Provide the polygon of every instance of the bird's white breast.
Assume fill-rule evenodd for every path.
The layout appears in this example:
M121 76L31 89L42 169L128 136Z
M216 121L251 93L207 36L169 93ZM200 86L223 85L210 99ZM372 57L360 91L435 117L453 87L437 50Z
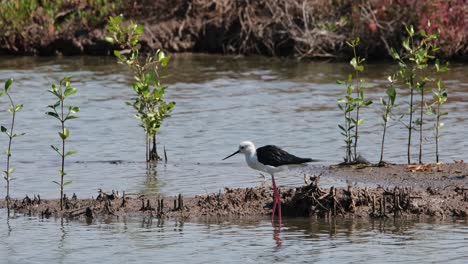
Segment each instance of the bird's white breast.
M246 162L250 168L261 171L266 172L270 174L273 174L277 172L282 171L285 169L287 169L287 166L273 167L275 166L265 165L263 164L258 161L256 153L249 155L245 155Z

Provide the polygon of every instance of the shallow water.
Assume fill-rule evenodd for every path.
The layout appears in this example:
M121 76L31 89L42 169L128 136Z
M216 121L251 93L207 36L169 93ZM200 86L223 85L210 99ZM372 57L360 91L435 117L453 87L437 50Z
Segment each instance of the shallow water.
M121 190L132 193L175 195L179 193L190 195L217 191L225 187L252 187L264 181L246 166L241 156L224 161L220 160L235 150L241 140L253 140L258 146L274 143L297 155L322 159L321 163L277 176L280 185L301 185L304 173L316 173L325 165L342 161L344 150L337 126L342 120L335 101L345 89L334 81L345 78L350 68L346 63L301 62L257 57L247 58L178 55L169 68L167 99L176 101L177 105L171 118L166 120L160 132L160 150L165 146L170 160L166 165L160 164L156 173L147 174L144 159L144 135L126 102L133 96L129 87L130 73L111 58L96 57L32 58L4 57L0 59L0 81L13 76L16 80L12 88L12 96L26 107L18 115L16 132L26 132L25 136L14 140L12 165L17 168L12 186L12 196L18 198L36 193L47 198L56 198L58 191L52 180L58 180L58 158L49 145L58 143L58 124L45 114L47 105L55 102L46 90L64 76L73 75L73 85L80 90L69 102L81 107L80 119L70 121L71 138L68 147L79 152L67 161L66 170L73 183L65 188L67 193L75 192L81 198L95 197L97 188ZM460 263L466 259L467 222L444 222L440 223L401 221L394 222L336 221L305 219L286 219L279 234L267 219L209 222L200 220L189 223L148 221L140 219L122 219L118 222L69 222L58 219L41 220L36 218L21 217L5 220L5 211L0 211L0 258L7 263L72 263L96 261L127 263L132 261L142 263L154 262L205 263L217 262L278 263L317 262L321 263L400 262L410 263L433 262ZM452 65L451 71L445 76L449 92L448 111L441 141L441 160L467 159L465 138L467 101L468 69L463 65ZM377 99L382 95L386 77L394 70L389 64L369 65L365 78L374 88L365 90L377 104L362 113L367 122L362 128L359 152L373 162L379 155L380 123ZM396 162L406 162L406 131L403 125L397 124L388 131L385 160ZM425 138L424 161L434 161L433 131L428 131ZM7 123L6 102L3 97L0 101L0 120L3 125ZM342 181L324 178L320 181L326 185L340 185ZM401 99L399 112L404 112L407 106ZM7 148L4 136L0 148ZM416 147L413 151L416 160Z
M382 221L352 221L340 220L332 221L301 218L286 220L280 232L266 219L227 221L200 221L192 223L185 223L167 220L163 222L134 219L123 219L118 222L105 222L96 221L89 223L56 219L42 219L22 217L6 220L4 211L0 211L0 254L3 263L87 263L92 262L109 263L285 263L464 263L468 255L466 248L468 233L467 222L461 221L444 222Z
M322 159L322 163L278 176L279 185L300 185L303 181L303 174L319 171L321 165L341 162L344 155L343 142L336 125L343 120L335 101L344 93L344 87L336 84L336 80L345 78L351 68L345 63L305 62L258 57L241 58L199 55L181 55L174 59L169 69L167 99L176 101L177 105L171 117L165 121L159 135L160 151L166 146L169 161L167 165L160 165L155 174L147 175L144 160L144 136L131 108L124 105L133 96L129 84L131 77L126 68L116 64L114 58L98 57L38 58L24 57L2 57L0 61L0 81L13 76L16 80L12 88L12 95L17 102L26 105L18 115L16 132L26 132L25 136L15 139L13 147L12 165L17 168L12 187L12 197L38 193L47 198L56 197L57 189L52 181L58 179L59 158L49 145L59 143L57 122L44 114L47 106L55 101L46 90L64 76L73 75L72 84L79 89L78 94L70 99L70 103L81 107L80 118L69 122L71 133L69 149L79 151L67 161L66 170L73 183L66 188L67 192L76 192L79 197L95 196L97 188L121 190L134 193L162 193L170 196L179 193L187 195L218 191L225 187L243 187L257 185L263 181L258 174L245 166L243 158L238 156L225 161L220 160L237 149L239 141L250 140L259 145L276 144L297 155ZM450 98L444 109L450 113L444 120L446 126L442 132L440 147L441 160L467 159L465 134L468 104L468 69L462 65L452 65L452 69L445 76ZM372 161L378 160L381 131L378 97L382 95L386 78L394 69L390 64L368 65L364 79L374 88L366 89L369 98L374 100L375 106L362 112L367 121L361 129L358 151ZM406 162L406 130L402 124L394 123L387 133L385 158L392 162ZM434 161L434 130L425 133L424 161ZM6 108L6 100L2 97L0 107L1 124L6 124L9 118ZM398 98L401 113L407 110L406 100ZM323 184L340 184L329 179L322 179ZM0 148L5 150L7 141L4 136ZM413 148L414 161L418 150Z

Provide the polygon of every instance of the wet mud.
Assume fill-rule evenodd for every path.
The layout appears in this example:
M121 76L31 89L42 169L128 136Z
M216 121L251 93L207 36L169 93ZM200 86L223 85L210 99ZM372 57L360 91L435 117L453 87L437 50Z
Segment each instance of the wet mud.
M333 217L356 218L388 218L431 217L438 218L468 217L468 166L464 162L436 165L387 165L381 168L369 165L343 166L331 166L319 175L309 175L304 178L305 185L297 187L279 187L282 200L283 216L298 217L314 217L329 218ZM45 218L53 217L80 218L92 219L110 217L146 216L160 218L175 218L183 220L211 217L249 217L266 216L271 214L273 192L270 185L265 184L252 188L225 188L223 192L187 197L181 194L174 197L126 195L122 193L100 191L94 199L78 199L75 195L65 198L64 211L60 210L59 200L44 200L37 195L11 201L13 214L33 215ZM346 179L349 183L346 188L321 188L320 178L331 177ZM6 202L0 199L0 207L5 208Z

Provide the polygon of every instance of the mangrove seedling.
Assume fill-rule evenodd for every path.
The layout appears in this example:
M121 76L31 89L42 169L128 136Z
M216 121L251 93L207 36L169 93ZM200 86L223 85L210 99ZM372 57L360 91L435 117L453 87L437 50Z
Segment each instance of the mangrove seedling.
M132 102L128 102L127 105L132 106L137 112L136 117L140 122L146 134L146 158L147 162L159 160L161 159L157 151L157 135L164 119L168 117L175 105L175 102L166 102L163 98L167 86L161 84L160 70L168 65L170 58L162 50L157 50L155 54L149 55L142 59L140 52L141 46L139 42L140 37L144 31L144 26L135 24L132 20L128 26L124 26L122 16L109 17L109 22L105 29L113 36L105 38L109 42L117 45L121 50L114 50L114 54L117 58L119 63L128 66L133 72L135 81L131 85L132 88L136 95Z
M350 62L354 70L354 75L349 73L347 81L338 80L336 83L346 85L346 93L345 97L338 100L338 106L344 115L345 121L344 125L338 125L341 131L339 132L346 138L344 139L346 146L345 163L351 163L357 159L357 144L359 136L359 127L364 123L364 119L360 118L360 109L369 106L373 102L366 99L363 89L363 82L358 75L365 70L363 64L365 60L357 55L356 48L359 45L360 39L356 38L355 40L347 41L347 45L351 47L353 51L353 57ZM356 110L355 116L351 113ZM353 92L355 93L355 97L353 97Z
M61 148L51 145L52 149L57 152L61 159L61 167L58 171L60 175L60 182L52 181L60 187L60 207L63 211L64 187L72 183L72 181L64 181L64 177L67 175L65 171L65 158L76 153L75 151L69 151L65 152L66 141L69 137L70 133L69 129L65 125L65 121L78 118L75 114L81 109L77 106L71 106L65 107L65 99L73 95L77 92L77 89L72 87L70 81L70 77L64 77L60 82L58 86L52 83L52 88L48 91L56 97L57 101L52 105L47 106L52 110L46 113L46 114L55 118L60 121L61 129L58 133L61 140Z
M5 134L8 138L8 146L6 152L7 159L6 160L6 168L3 172L6 183L6 197L5 199L7 203L7 211L8 217L10 214L10 201L11 203L10 194L10 183L14 178L11 177L11 175L16 169L10 166L11 157L12 153L11 150L13 139L19 136L24 135L24 133L20 134L15 134L14 129L16 114L18 112L23 108L23 104L15 104L9 92L9 90L14 80L10 78L5 82L3 91L0 91L0 96L6 95L9 101L9 105L8 112L12 115L11 122L8 129L6 126L1 126L1 132Z
M337 80L337 83L340 84L346 85L346 93L345 97L338 99L338 106L344 116L344 125L338 124L339 129L341 134L344 138L344 140L346 147L345 155L344 160L345 163L352 163L352 148L353 138L352 133L354 126L353 120L351 116L352 111L354 110L355 106L352 94L353 93L352 78L354 77L350 73L346 81Z
M359 127L364 124L364 119L360 118L360 112L361 108L369 106L373 102L369 100L366 100L365 95L363 89L363 82L359 75L365 69L363 64L365 60L357 55L356 48L360 42L360 37L346 42L348 46L352 48L353 52L353 57L350 62L350 63L355 71L355 75L354 77L355 83L354 88L355 92L354 103L356 111L355 119L351 119L354 124L354 140L353 151L354 159L356 160L358 155L357 150L359 135Z
M392 48L392 57L399 63L399 74L402 78L410 91L409 107L409 120L407 125L408 131L407 154L408 164L411 164L411 147L413 124L418 125L420 134L419 141L419 155L418 162L422 164L423 127L424 123L424 113L428 112L424 109L427 104L425 96L428 91L426 84L433 80L427 76L428 63L435 58L434 54L438 49L433 42L438 38L438 34L428 34L423 30L419 30L420 41L416 42L415 39L415 32L413 26L405 26L408 37L402 41L402 45L404 49L403 55L400 55L396 50ZM416 110L414 98L414 94L415 90L419 92L420 96L419 109L419 117L417 120L413 120L413 115Z
M448 112L443 112L441 107L447 100L447 91L443 84L442 80L438 78L437 83L437 90L434 91L433 96L434 101L430 108L432 112L436 118L434 126L435 128L435 134L436 162L439 163L439 151L440 129L444 128L444 123L441 122L441 117L448 114ZM448 65L444 66L440 66L439 61L436 61L435 65L437 72L444 72L448 70Z
M382 114L383 124L383 132L381 144L381 151L380 156L379 165L383 165L384 146L387 128L388 127L388 123L391 117L393 108L394 108L397 93L395 88L394 86L395 80L393 76L389 76L388 79L390 83L389 86L386 91L387 97L385 100L382 96L380 99L384 110L383 116Z

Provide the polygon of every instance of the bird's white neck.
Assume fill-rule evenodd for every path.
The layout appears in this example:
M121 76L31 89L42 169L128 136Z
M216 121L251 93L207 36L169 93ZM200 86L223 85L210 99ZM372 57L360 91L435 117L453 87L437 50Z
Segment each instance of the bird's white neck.
M253 152L249 153L245 153L245 156L246 162L248 165L250 167L254 169L259 170L259 165L261 165L258 161L256 152Z

